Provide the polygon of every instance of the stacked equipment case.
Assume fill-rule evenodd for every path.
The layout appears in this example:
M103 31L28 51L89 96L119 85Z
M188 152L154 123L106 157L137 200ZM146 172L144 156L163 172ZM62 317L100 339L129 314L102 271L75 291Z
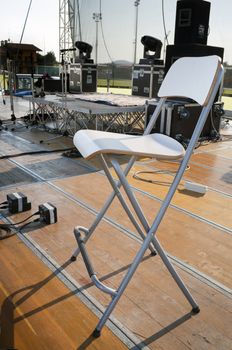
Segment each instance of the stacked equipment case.
M152 131L153 133L157 132L160 133L165 134L176 139L180 142L187 144L191 137L199 117L202 107L196 103L192 103L181 101L168 101L162 110L154 128ZM222 102L215 102L211 111L210 112L201 134L200 137L200 141L207 140L215 140L219 138L219 133L222 115L224 114ZM150 101L146 108L146 115L145 124L147 125L158 103L154 101Z
M163 80L164 72L164 64L163 60L159 60L162 46L162 42L160 40L150 36L142 36L141 41L144 46L144 51L143 58L139 60L139 64L135 64L133 68L132 83L132 95L140 96L144 96L150 98L157 97L157 93Z
M97 66L96 64L86 63L77 63L73 64L70 64L69 79L69 92L71 93L96 92L97 88Z
M86 92L88 93L97 91L97 66L91 58L92 46L89 44L78 40L75 44L76 47L79 51L79 55L76 59L76 63L70 64L69 73L69 92L74 93L81 93Z
M179 58L184 57L191 57L214 55L220 56L223 62L224 49L220 47L207 46L210 10L211 5L209 1L199 0L178 0L176 10L175 34L174 41L174 45L167 45L166 49L165 66L165 75L173 63ZM184 143L190 139L199 117L202 107L192 101L186 103L185 100L167 103L156 125L154 132L161 132L170 136ZM209 114L201 135L199 140L214 140L220 137L219 133L220 129L221 118L224 113L223 108L223 103L219 102L220 98L220 90L219 90L212 109ZM156 105L152 103L148 105L146 116L148 121Z

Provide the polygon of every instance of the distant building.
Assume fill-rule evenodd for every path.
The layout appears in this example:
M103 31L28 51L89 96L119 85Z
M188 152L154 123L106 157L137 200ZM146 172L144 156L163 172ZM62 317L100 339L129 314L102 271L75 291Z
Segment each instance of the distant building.
M0 52L0 70L7 70L7 59L11 60L14 68L15 68L15 73L34 73L37 62L36 53L42 50L31 44L24 44L14 43L7 41L1 41Z

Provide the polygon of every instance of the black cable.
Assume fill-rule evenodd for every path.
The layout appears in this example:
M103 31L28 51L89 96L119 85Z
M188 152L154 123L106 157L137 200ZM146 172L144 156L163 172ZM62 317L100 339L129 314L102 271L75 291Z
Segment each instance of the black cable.
M16 234L14 233L12 233L10 228L4 227L2 228L0 228L0 240L2 240L10 237Z
M30 151L32 152L23 152L15 154L9 155L0 156L0 159L6 159L20 156L29 155L37 154L50 153L65 151L70 151L74 149L74 147L70 147L70 148L50 150Z
M168 36L166 28L165 19L164 2L164 0L162 0L162 15L163 25L165 37L165 39L168 45L169 45Z
M0 207L2 205L8 204L8 201L3 201L5 202L0 203Z
M158 170L144 171L137 171L133 174L133 178L137 179L138 180L154 184L156 184L164 186L169 186L173 183L171 182L170 182L158 180L147 179L140 176L138 175L143 174L159 174L174 175L178 172L177 171L173 171L166 169L162 170L156 169ZM173 164L174 163L180 164L180 162L178 161L172 161L158 160L161 162ZM186 171L190 169L190 167L188 164L185 170Z
M21 44L23 37L27 21L31 6L32 0L30 0L30 2L26 16L22 32L21 34L20 43Z
M0 240L2 240L10 237L16 234L15 232L12 232L10 227L8 226L1 226L0 224ZM40 220L40 218L38 218L34 220L26 223L23 225L19 227L13 227L18 230L19 233L21 233L20 231L30 224L35 222L39 222ZM4 233L1 231L5 231Z
M5 209L10 207L7 205L3 205L5 206L1 206L0 209L0 210Z
M81 26L80 13L80 9L79 0L77 0L77 4L78 16L79 29L79 33L80 41L82 41L82 33Z
M19 230L20 231L30 224L35 222L39 222L40 220L40 218L38 218L34 220L26 223L18 228Z
M0 224L0 228L11 227L15 227L17 225L22 223L26 221L32 217L36 215L38 215L41 213L38 211L34 213L25 219L19 222L13 223Z
M108 49L107 46L105 39L104 33L103 30L102 19L102 15L100 18L101 29L102 37L104 45L105 48L109 58L112 64L113 61ZM101 9L101 0L99 0L100 2L100 14L102 14Z

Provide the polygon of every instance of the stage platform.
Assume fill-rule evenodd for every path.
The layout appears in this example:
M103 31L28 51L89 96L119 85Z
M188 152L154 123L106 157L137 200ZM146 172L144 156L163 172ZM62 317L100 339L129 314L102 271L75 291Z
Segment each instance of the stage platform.
M84 128L94 129L108 131L128 133L143 133L145 113L145 108L147 99L143 97L139 97L123 95L91 93L89 94L68 94L67 96L57 95L47 95L44 97L37 97L27 96L23 97L24 100L29 101L30 117L28 121L31 123L36 122L41 125L48 126L48 124L61 133L65 133L73 136L77 130Z
M232 320L232 280L231 276L232 222L231 218L232 200L232 174L231 170L232 148L231 136L219 142L208 142L196 149L189 163L190 168L186 172L157 235L166 252L202 309L199 314L192 316L188 304L157 256L151 256L147 251L137 272L114 311L100 338L92 338L92 332L110 297L104 294L93 286L80 256L75 263L69 260L76 246L73 230L75 226L91 223L111 190L104 174L97 161L89 163L80 157L68 157L66 151L73 143L69 136L45 142L52 135L34 128L15 132L1 131L0 180L0 202L4 201L9 192L23 192L32 203L32 209L24 213L11 215L5 210L1 211L1 222L15 223L26 218L37 210L39 204L49 201L57 207L58 223L43 226L38 221L20 230L15 230L15 235L0 241L0 302L1 314L0 349L38 350L45 349L63 350L92 349L106 350L110 349L177 350L231 350L232 338L231 328ZM111 287L116 289L139 248L141 242L116 198L113 206L107 213L96 233L88 242L88 249L93 259L99 279ZM149 222L154 217L176 171L176 164L145 159L136 162L129 175L129 180L136 196L141 203ZM196 182L209 187L204 196L184 189L184 181ZM140 179L133 177L138 171L143 172L139 174ZM125 158L119 157L122 164Z

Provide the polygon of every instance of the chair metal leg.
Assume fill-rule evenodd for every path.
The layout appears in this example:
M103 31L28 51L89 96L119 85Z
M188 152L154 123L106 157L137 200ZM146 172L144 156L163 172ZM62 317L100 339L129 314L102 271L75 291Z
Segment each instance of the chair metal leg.
M138 217L146 232L150 231L150 227L146 218L132 190L131 189L130 185L128 184L127 180L122 171L120 166L116 160L112 159L111 163L113 166L115 171L118 176L123 187L127 195L129 200L133 207Z
M199 307L175 269L156 237L157 230L168 208L185 170L204 125L207 117L212 106L222 78L223 70L221 71L210 95L209 99L203 108L183 159L166 196L162 203L154 220L151 226L149 224L140 206L131 189L126 177L133 163L133 159L124 174L119 164L115 160L112 162L115 170L119 177L119 181L116 183L113 178L108 167L105 156L101 155L102 164L108 179L114 191L111 195L83 240L79 232L76 232L77 240L87 266L88 271L91 276L95 276L95 274L86 250L84 244L93 232L104 215L116 195L131 221L143 239L143 241L132 263L128 269L117 290L111 290L102 284L98 287L111 295L112 299L102 316L93 334L95 336L99 336L102 328L111 314L134 274L137 268L141 262L145 253L148 248L153 249L157 251L162 261L170 273L172 277L192 307L192 311L196 313L200 311ZM125 201L120 191L121 184L123 186L129 200L142 226L142 229ZM152 129L154 123L164 103L161 99L158 105L158 112L152 116L152 123L150 120L145 134L149 133ZM96 280L97 284L100 281Z
M189 301L193 308L197 308L197 305L190 294L177 273L174 268L163 249L162 248L158 240L155 236L155 231L151 240L152 241L154 245L156 250L167 268L178 285L181 289L184 294ZM147 233L150 229L149 225L143 213L141 208L132 191L118 163L114 160L112 160L112 165L113 163L114 168L120 179L123 187L128 195L128 197L137 214L141 221L144 227L147 231Z
M101 210L96 217L93 223L90 228L89 227L88 233L85 237L85 242L87 242L102 219L113 201L116 195L114 189L106 201ZM160 99L156 108L154 112L144 133L145 134L149 134L151 131L163 107L166 99L162 98L163 99ZM137 157L133 156L132 156L126 167L124 171L126 177L132 167ZM75 261L80 251L78 247L73 253L71 257L71 261ZM120 190L121 185L121 181L118 181L116 185ZM155 250L151 248L152 253L155 254Z
M103 217L105 213L108 209L116 195L117 195L121 203L132 223L140 235L142 239L146 238L142 230L136 220L134 216L126 204L119 190L121 186L121 182L119 180L116 184L112 177L111 176L111 181L113 181L113 191L108 199L97 216L93 223L89 229L85 229L85 237L84 242L86 243L91 236L95 230L97 226ZM128 164L126 168L123 173L126 175L134 164L135 158L133 157ZM73 253L71 257L71 261L75 261L80 251L78 247ZM105 172L110 173L106 162L103 157L101 159ZM152 254L156 255L155 249L150 244L149 248ZM75 233L75 228L74 231Z
M101 330L117 303L128 284L136 270L141 261L146 250L150 244L152 242L156 250L173 278L192 307L192 311L196 313L200 311L199 307L187 288L182 280L174 268L155 236L155 234L162 219L168 207L172 197L173 196L181 178L177 179L171 187L168 194L165 199L162 205L152 226L147 233L147 235L141 247L129 269L127 273L123 279L117 291L117 293L112 300L105 311L95 330L94 334L99 335ZM131 193L130 186L127 181L124 177L120 167L114 159L114 164L115 168L120 177L121 182L126 191L129 195L128 197L137 214L146 227L148 224L144 215L137 201ZM109 174L107 169L106 174L111 184L112 183L111 174Z
M117 291L117 294L115 295L103 314L94 331L93 336L99 336L102 328L105 324L120 298L130 281L142 259L145 252L150 242L153 235L153 231L149 231L147 236L136 256L134 260L123 279ZM155 248L167 268L171 274L173 278L181 290L192 307L192 312L196 314L201 310L198 305L175 270L155 236L154 238L155 244Z
M85 238L85 242L87 242L104 216L106 212L110 206L114 199L116 195L115 191L112 191L108 198L99 212L96 217L90 228L87 230L89 231ZM127 175L132 167L136 159L135 157L131 157L131 158L126 167L124 171L124 174ZM80 251L78 247L73 253L71 257L71 261L75 261ZM117 187L120 188L121 184L119 180L117 183Z
M144 255L151 242L154 244L155 249L159 254L166 267L184 295L192 307L192 311L196 313L200 311L199 307L168 258L155 236L155 234L163 218L177 188L194 149L196 143L198 139L208 114L210 106L208 106L203 108L200 119L198 122L190 142L184 158L181 163L178 171L162 204L150 229L147 234L137 254L123 279L121 282L116 294L113 297L100 320L94 332L94 336L99 336L102 328L111 314L120 298L134 274ZM114 189L115 184L107 166L106 168L106 175ZM139 207L134 203L136 210L140 211ZM104 168L105 168L104 157L102 156ZM128 193L129 184L127 183L126 187ZM144 220L143 213L140 215L142 220ZM121 179L124 177L120 174Z
M123 197L112 176L105 160L105 156L101 155L101 159L104 170L105 173L111 185L121 204L135 228L143 240L145 239L145 235L136 220L133 214L129 208ZM150 243L149 248L150 250L153 255L156 255L156 252L153 246ZM123 184L120 180L120 184L123 185ZM137 211L136 214L138 215ZM147 232L146 229L145 232Z

